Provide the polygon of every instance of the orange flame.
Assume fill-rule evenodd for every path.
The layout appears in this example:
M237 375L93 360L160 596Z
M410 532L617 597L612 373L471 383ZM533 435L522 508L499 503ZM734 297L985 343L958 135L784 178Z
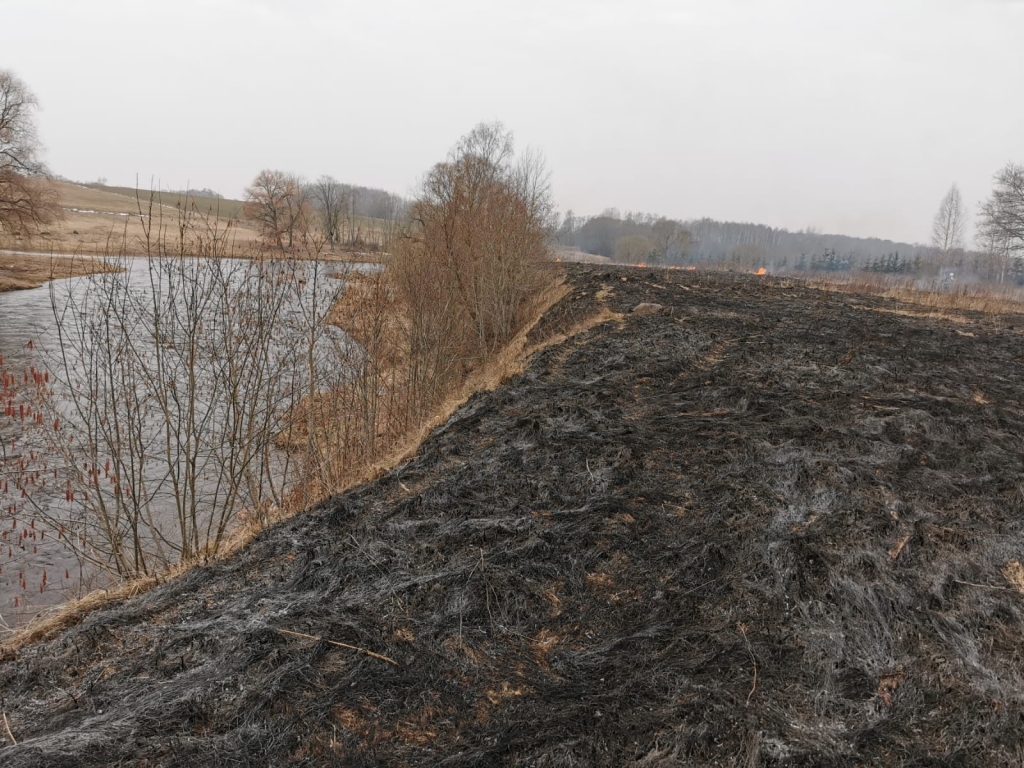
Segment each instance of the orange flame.
M762 267L754 274L761 276L766 275L766 268Z

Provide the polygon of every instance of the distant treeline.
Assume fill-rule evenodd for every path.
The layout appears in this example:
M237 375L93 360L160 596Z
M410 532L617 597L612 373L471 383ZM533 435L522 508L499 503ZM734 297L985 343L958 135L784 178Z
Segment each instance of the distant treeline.
M596 216L583 217L567 212L555 234L560 245L624 262L689 266L713 265L753 271L763 268L775 274L790 272L863 272L932 278L950 273L988 281L1024 283L1024 268L1020 259L959 249L945 253L934 247L873 238L862 238L821 233L811 230L797 232L756 224L717 221L709 218L688 221L674 220L645 213L621 214L612 208Z
M167 194L182 195L187 195L195 197L217 199L226 199L225 196L209 188L195 189L170 190L164 190Z
M408 201L384 190L343 183L328 175L323 175L311 182L292 172L264 168L245 190L242 216L259 227L266 243L284 249L291 249L296 243L320 235L330 247L342 246L357 250L388 250L394 239L402 222L408 217Z
M347 184L342 185L352 197L353 215L375 219L404 218L407 213L408 202L402 197L383 189Z

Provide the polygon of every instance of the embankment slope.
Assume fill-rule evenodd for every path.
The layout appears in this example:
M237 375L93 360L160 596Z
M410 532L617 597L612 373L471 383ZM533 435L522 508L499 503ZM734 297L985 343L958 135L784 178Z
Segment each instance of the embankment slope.
M1024 497L1022 317L961 314L954 320L917 315L912 306L752 276L642 271L582 265L566 267L573 290L533 331L538 340L563 331L603 307L624 314L540 352L520 377L472 399L429 438L415 457L381 478L265 532L231 560L202 567L149 593L94 611L54 638L5 653L0 663L0 694L17 744L0 747L3 766L445 765L622 766L731 765L1007 765L1019 762L1024 705ZM639 301L656 301L671 311L643 316L627 314ZM327 641L372 651L384 660Z

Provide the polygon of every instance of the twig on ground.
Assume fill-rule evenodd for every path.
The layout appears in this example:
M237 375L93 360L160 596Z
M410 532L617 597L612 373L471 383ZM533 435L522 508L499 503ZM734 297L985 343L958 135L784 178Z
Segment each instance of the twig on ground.
M12 745L17 745L17 741L13 735L11 731L9 723L6 712L3 712L3 720L6 734Z
M395 666L399 666L398 662L391 658L359 647L328 639L303 633L277 628L277 631L284 634L316 641L324 641L333 645L355 651L391 664Z
M752 687L746 701L748 706L757 688L758 670L756 659L753 653L751 645L747 636L747 626L740 621L737 626L744 639L753 664L753 676Z
M966 585L980 588L1004 591L1017 591L1016 589L1008 587L1003 587L999 586L976 583L957 579L953 579L954 583Z

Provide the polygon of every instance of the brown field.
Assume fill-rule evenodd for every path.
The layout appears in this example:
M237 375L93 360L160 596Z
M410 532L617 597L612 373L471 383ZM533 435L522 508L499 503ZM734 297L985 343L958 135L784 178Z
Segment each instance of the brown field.
M145 252L146 224L150 215L150 191L140 190L138 199L133 189L114 187L99 188L64 182L55 182L63 217L36 236L24 237L0 233L0 249L45 254L74 254L91 255L138 254ZM190 239L215 228L218 233L229 232L229 251L241 255L261 242L260 232L252 222L240 218L242 201L200 197L188 197L188 211L191 215ZM162 243L159 248L177 252L181 206L186 203L183 195L165 193L153 199L152 216L154 223L151 240ZM381 220L359 216L356 221L360 236L372 242L382 230ZM380 254L342 248L327 258L379 261Z
M122 252L141 251L145 235L144 223L150 214L148 192L140 192L141 198L64 182L56 182L63 217L48 229L33 237L0 236L0 248L43 253L71 253L98 255ZM174 204L180 196L172 195L162 199L165 205L153 204L152 216L157 230L162 230L169 244L176 242L179 210ZM243 248L259 240L259 232L247 223L225 218L210 217L209 224L222 231L230 226L237 247ZM198 203L195 210L204 215L204 210Z
M89 258L73 258L53 257L6 252L0 252L0 292L13 290L37 288L49 280L79 276L103 271L108 268L100 261Z
M975 312L1007 315L1024 314L1024 291L1015 286L1001 286L974 284L960 284L945 290L916 288L913 280L885 279L858 276L853 278L822 278L810 280L809 284L821 289L858 294L869 294L925 308L931 311L931 316L958 319L957 312ZM905 309L899 311L914 313L915 309Z
M223 198L217 198L171 192L164 192L160 194L160 199L163 204L172 208L178 205L194 205L199 212L216 215L223 219L244 219L242 211L245 201ZM102 193L110 193L130 198L134 201L136 194L136 190L130 187L122 187L90 184L87 188ZM143 189L142 193L148 200L149 192Z

